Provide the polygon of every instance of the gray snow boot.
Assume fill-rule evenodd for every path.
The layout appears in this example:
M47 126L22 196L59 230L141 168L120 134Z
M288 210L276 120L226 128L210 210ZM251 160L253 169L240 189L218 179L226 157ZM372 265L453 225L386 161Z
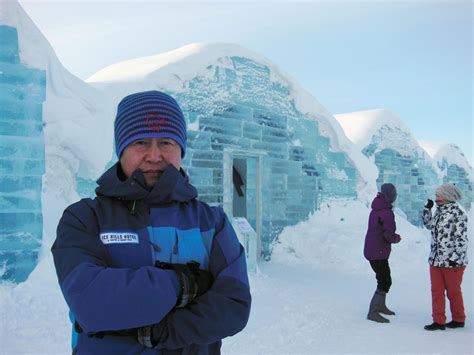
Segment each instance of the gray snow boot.
M381 323L389 323L390 321L379 314L380 310L380 305L383 301L383 297L384 295L381 291L377 290L376 290L374 294L370 303L369 311L367 317L368 320L370 320Z
M379 306L379 312L386 315L395 315L395 312L394 312L387 308L385 301L386 301L386 292L379 290L375 291L378 292L382 293L382 301L380 305Z

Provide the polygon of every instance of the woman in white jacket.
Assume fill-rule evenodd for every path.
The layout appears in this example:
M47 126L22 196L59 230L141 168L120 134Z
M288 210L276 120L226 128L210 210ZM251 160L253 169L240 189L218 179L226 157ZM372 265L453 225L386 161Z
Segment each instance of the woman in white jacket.
M467 253L468 242L467 229L467 215L456 202L462 198L461 192L455 185L447 183L437 188L435 201L437 206L435 213L431 215L431 209L435 203L429 199L423 211L423 223L431 232L431 252L429 258L431 286L433 323L423 328L430 331L437 330L443 330L447 328L464 328L465 316L461 285L464 271L468 262ZM452 322L446 323L445 306L445 291L449 300L452 317Z

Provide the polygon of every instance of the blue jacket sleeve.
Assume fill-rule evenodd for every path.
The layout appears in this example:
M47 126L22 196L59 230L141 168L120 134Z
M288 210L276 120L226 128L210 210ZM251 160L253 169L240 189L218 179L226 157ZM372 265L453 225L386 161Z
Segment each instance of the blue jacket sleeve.
M211 289L186 307L172 311L166 318L166 330L168 335L159 346L168 349L176 349L195 344L210 344L237 333L243 329L247 323L250 314L251 298L246 265L244 249L240 244L233 228L222 210L222 225L214 239L210 257L210 272L216 277Z
M171 309L175 306L179 289L179 281L173 271L163 270L150 266L135 269L123 268L112 268L107 265L108 256L106 248L100 241L98 228L94 213L86 203L80 201L66 209L58 225L56 240L52 248L52 252L60 286L66 301L77 321L86 333L127 329L134 328L161 321Z

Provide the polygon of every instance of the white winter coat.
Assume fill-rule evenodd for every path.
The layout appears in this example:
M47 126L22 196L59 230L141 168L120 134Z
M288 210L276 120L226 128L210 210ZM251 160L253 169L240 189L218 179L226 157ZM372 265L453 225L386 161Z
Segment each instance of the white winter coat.
M453 267L464 266L468 264L467 249L468 245L467 226L467 217L465 212L459 207L457 203L453 202L436 207L433 217L430 209L424 207L423 214L423 222L426 228L430 230L432 238L431 243L431 252L428 260L430 264L436 267Z

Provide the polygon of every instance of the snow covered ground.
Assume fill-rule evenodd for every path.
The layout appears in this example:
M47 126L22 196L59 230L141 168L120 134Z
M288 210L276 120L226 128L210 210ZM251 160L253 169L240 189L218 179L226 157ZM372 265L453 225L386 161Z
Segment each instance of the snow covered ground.
M283 231L270 263L261 263L259 272L250 276L253 296L252 314L249 323L243 332L224 341L224 354L412 353L473 354L473 278L472 265L468 266L463 285L465 304L468 317L466 328L432 333L423 330L423 325L431 322L430 291L427 260L430 234L409 224L399 215L397 219L402 242L394 247L391 259L393 286L387 302L397 313L389 324L376 324L365 319L369 302L375 287L374 274L361 254L369 210L363 202L349 201L334 202L321 206L321 210L306 221ZM43 240L44 253L39 264L27 281L18 285L0 284L0 354L70 354L70 326L67 308L58 286L49 247L54 239L56 224L66 204L79 199L75 190L75 176L95 178L111 158L113 105L107 96L74 77L63 68L50 45L16 1L2 1L1 23L18 28L22 61L32 67L47 70L47 100L44 107L47 167L43 182L43 215L45 222ZM136 76L128 82L138 91L146 89L146 84L156 89L156 82L168 85L168 89L181 87L172 66L186 68L189 72L181 72L181 80L197 75L197 68L206 68L209 63L202 64L207 58L198 50L206 48L215 53L228 47L194 45L174 52L182 56L171 58L169 53L147 62L150 58L134 60L146 65L137 73L128 68L122 71ZM359 185L359 198L365 202L367 192L374 188L377 171L374 165L350 144L331 114L327 113L320 127L336 140L355 163L367 186ZM325 110L310 94L260 56L258 60L267 63L283 83L288 82L298 108L304 113L325 114ZM154 81L137 85L136 78L152 72ZM469 227L472 253L472 227L473 215L471 211ZM106 72L89 80L97 84ZM118 91L111 95L116 98L124 95ZM169 68L160 71L151 64Z
M244 331L233 337L224 340L223 354L319 354L323 353L396 354L474 354L472 317L473 313L473 274L471 265L467 268L463 284L465 307L468 319L465 328L427 333L422 326L431 323L431 306L428 268L429 234L407 223L402 216L397 215L398 230L403 239L400 244L394 246L390 260L393 282L392 288L387 298L387 304L398 313L389 324L379 324L365 320L370 299L375 288L375 279L372 271L362 255L363 242L369 209L359 201L339 201L324 206L307 221L286 229L280 236L281 243L275 247L273 261L260 264L259 273L250 276L253 299L251 317ZM57 284L51 256L47 254L27 281L14 287L10 285L0 285L0 354L70 354L70 327L66 307ZM469 215L470 255L473 261L472 230L473 212Z

